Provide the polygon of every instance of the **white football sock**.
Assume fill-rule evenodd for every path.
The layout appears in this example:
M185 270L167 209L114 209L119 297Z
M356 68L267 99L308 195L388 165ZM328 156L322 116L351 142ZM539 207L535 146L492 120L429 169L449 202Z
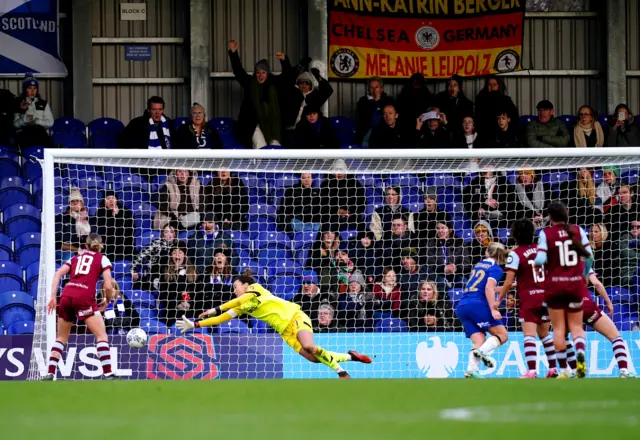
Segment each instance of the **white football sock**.
M467 371L478 371L479 365L479 359L477 358L473 355L473 351L469 351L469 357Z
M495 336L492 336L485 341L485 342L479 349L483 354L488 355L501 345L502 345L500 339Z

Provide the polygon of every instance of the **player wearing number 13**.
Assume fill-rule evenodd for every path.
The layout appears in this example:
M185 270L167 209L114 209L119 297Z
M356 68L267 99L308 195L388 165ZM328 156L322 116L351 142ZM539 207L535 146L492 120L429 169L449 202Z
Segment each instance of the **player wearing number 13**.
M494 365L494 361L489 356L494 350L507 341L507 331L501 320L502 316L498 310L498 304L496 300L496 286L502 279L504 273L500 265L504 264L507 253L502 243L491 243L487 248L486 257L476 264L471 274L463 295L456 309L456 314L463 325L466 336L472 340L474 347L469 355L468 367L464 377L472 378L479 377L478 368L480 360L491 369ZM486 332L491 334L490 338L486 339Z
M582 323L583 319L583 298L587 289L586 280L593 261L593 255L586 232L579 226L569 224L567 208L562 202L554 201L547 208L551 225L540 232L538 243L538 252L534 262L539 266L545 265L545 299L549 312L553 329L557 361L561 370L560 378L568 377L566 369L567 365L565 332L570 331L574 342L577 358L577 377L586 376L585 333Z
M110 352L104 321L101 313L112 300L113 294L111 271L111 263L107 257L101 254L103 247L102 238L97 233L87 235L85 249L80 250L77 255L68 260L54 275L51 290L50 299L47 306L49 315L57 310L58 318L58 327L56 341L51 349L48 365L48 374L42 379L47 380L53 380L56 374L57 366L69 337L72 326L77 320L83 321L96 338L98 358L100 359L105 379L115 379L112 371ZM103 280L103 287L106 297L99 306L96 301L96 284L102 274ZM70 273L70 278L63 290L59 304L57 304L57 293L61 278Z

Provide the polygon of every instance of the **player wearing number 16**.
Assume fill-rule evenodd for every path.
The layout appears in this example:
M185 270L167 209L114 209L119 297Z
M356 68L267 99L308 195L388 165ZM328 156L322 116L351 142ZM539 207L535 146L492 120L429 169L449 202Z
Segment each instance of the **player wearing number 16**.
M103 318L101 313L111 301L113 297L113 292L111 272L111 263L107 257L101 254L103 247L102 239L99 234L91 233L87 237L84 249L80 250L77 255L65 262L61 268L57 270L53 278L50 299L47 306L49 315L57 310L58 320L57 338L51 350L48 363L48 373L42 380L54 380L58 364L68 340L72 325L78 320L83 321L94 335L97 343L97 353L102 365L104 379L110 380L115 378L112 368L108 339ZM96 301L96 284L102 274L103 280L103 287L106 297L99 306ZM57 301L57 294L61 278L70 273L70 278L63 290L59 305Z
M559 378L568 378L565 335L566 330L571 333L576 351L577 363L576 375L581 378L586 376L585 335L583 324L583 301L587 288L586 281L593 262L593 255L586 232L580 226L569 224L567 208L562 202L556 201L550 203L547 209L551 225L540 232L538 243L538 251L534 262L539 266L545 265L545 293L544 298L548 308L553 329L557 361L561 370Z

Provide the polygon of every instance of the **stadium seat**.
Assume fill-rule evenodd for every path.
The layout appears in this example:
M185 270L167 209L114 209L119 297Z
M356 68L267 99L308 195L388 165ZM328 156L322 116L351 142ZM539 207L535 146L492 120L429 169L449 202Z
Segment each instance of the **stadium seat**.
M17 203L10 206L3 211L4 219L4 232L10 237L14 239L19 235L25 232L40 232L41 225L40 222L40 211L34 206L27 203Z
M291 173L276 173L268 180L269 186L272 190L278 190L287 188L297 184L301 181L299 175Z
M304 232L299 232L294 235L293 242L293 249L298 250L304 248L311 248L316 241L318 236L317 232L311 231L302 231Z
M248 215L251 217L260 217L275 218L277 215L277 211L274 206L265 204L254 205L250 206Z
M244 249L250 252L253 252L254 244L250 236L246 233L242 231L228 231L227 234L232 240L235 248Z
M81 120L73 118L66 118L62 117L55 120L53 125L50 130L51 135L62 133L80 133L84 135L86 132L86 126Z
M450 301L452 309L455 309L459 300L461 299L464 293L464 289L460 288L452 288L454 289L449 289L447 293Z
M141 290L130 290L125 292L126 296L136 308L146 308L157 309L158 305L155 296L149 292ZM140 318L143 319L142 315Z
M278 276L269 280L270 291L275 295L287 301L291 301L296 294L300 292L301 284L301 278L294 276Z
M461 187L461 183L460 179L450 174L446 174L429 174L426 178L425 187L442 187L459 188Z
M29 289L29 294L33 297L34 301L36 301L38 296L38 284L39 283L35 282L33 283L32 283L30 288Z
M614 309L613 320L616 325L619 325L624 322L633 321L638 321L638 312L634 310L630 304L626 303L614 303L613 305Z
M610 115L602 114L598 116L598 120L602 126L603 130L605 131L607 130L607 126L606 125L608 121Z
M140 202L140 203L130 205L131 212L134 217L154 218L156 214L156 208L153 204Z
M21 174L20 165L18 158L15 154L11 154L5 151L0 151L0 175L5 176L17 176Z
M40 233L36 232L27 232L19 235L15 240L15 256L16 260L21 266L26 268L34 262L38 261L40 257L41 237Z
M104 117L95 119L88 124L88 134L90 138L100 133L119 133L124 130L125 126L120 120L112 118L108 118Z
M18 264L11 261L0 261L0 292L12 291L16 290L19 291L23 291L25 286L23 280L22 268Z
M36 159L43 159L44 151L44 147L38 146L34 146L28 148L23 151L22 156L23 156L22 163L22 176L26 179L32 182L37 178L42 176L42 167Z
M340 240L344 242L349 242L354 241L357 239L359 231L355 230L343 230L341 231L340 232Z
M258 260L261 267L267 267L270 262L274 260L281 260L285 259L289 260L293 259L291 251L287 249L279 248L271 248L267 247L269 248L261 249L258 253Z
M417 187L422 188L422 183L418 177L414 175L410 174L397 174L395 175L391 175L387 178L386 183L387 186L412 187Z
M185 124L191 123L191 118L187 117L177 117L179 118L175 118L173 122L174 127L172 128L177 131L180 127L181 126Z
M236 122L234 119L225 117L218 117L210 120L208 123L211 127L213 127L220 133L231 133L236 126Z
M311 248L309 247L305 247L297 250L295 257L296 261L304 267L306 265L311 252Z
M71 179L74 186L76 186L83 191L86 189L97 189L101 190L105 189L107 185L103 177L94 171L89 171L80 170L76 171L70 171L70 174L77 176Z
M570 132L572 132L575 125L576 125L577 119L575 116L571 115L562 115L557 118L560 120L566 125Z
M545 172L542 177L542 182L551 186L556 187L567 181L574 180L575 176L569 172Z
M25 271L26 275L26 286L28 291L31 292L31 288L33 284L37 284L39 278L40 266L39 261L35 261L28 265Z
M356 174L356 178L360 184L364 187L382 188L383 184L383 180L379 175L371 174Z
M405 321L400 319L394 318L384 318L376 321L375 324L375 332L408 332L408 327Z
M30 184L20 177L14 176L8 177L0 177L0 210L4 210L9 206L15 203L30 203L31 199Z
M0 294L0 314L3 326L6 328L15 322L23 320L33 320L35 316L34 301L33 297L29 294L22 291L7 291Z
M260 264L256 261L251 259L241 259L238 264L237 269L237 273L241 274L246 270L250 270L252 274L261 277L265 277L264 271L260 268Z
M367 199L367 203L380 206L384 205L384 193L382 188L376 187L365 187L365 195Z
M497 237L503 244L507 244L508 241L511 235L511 233L509 229L503 228L499 228L501 229L497 229Z
M640 171L638 170L631 170L626 172L622 173L621 180L631 185L633 185L637 184L640 179Z
M462 215L456 215L452 217L452 223L454 230L457 230L472 229L472 224L471 220Z
M8 335L34 334L34 321L29 320L27 321L18 321L14 322L5 329L5 333Z
M140 319L140 326L146 333L150 335L155 334L161 334L165 335L170 334L168 329L165 324L157 320L153 319L144 319L146 320Z
M349 143L341 143L340 145L340 149L364 149L365 147L360 145Z
M161 237L161 231L150 230L152 231L144 231L139 235L135 237L135 242L136 252L140 252L143 248L147 246L156 239Z
M120 191L135 191L150 192L150 188L148 182L138 174L121 174L118 180L114 182L114 189Z
M249 320L251 329L251 333L256 334L258 334L273 333L274 331L268 324L261 320L251 317Z
M217 326L218 333L225 334L249 334L250 330L249 326L242 320L238 319L233 319Z
M605 289L612 303L626 303L633 304L637 303L639 298L637 293L631 290L621 287L609 287Z
M618 323L618 330L621 331L638 331L640 328L640 324L637 319L635 322L633 319L632 319Z
M289 236L285 233L281 232L261 232L254 240L254 246L256 250L259 250L267 248L280 248L288 250L292 248L291 240Z
M142 217L134 217L134 221L136 233L141 233L144 231L148 231L153 230L153 220L152 218ZM192 232L190 231L182 231L185 232Z
M335 116L329 118L331 124L335 130L341 144L349 144L355 141L355 123L352 119L342 116Z
M303 270L303 266L293 260L276 260L278 261L273 261L266 266L268 280L275 276L289 275L302 276Z
M67 148L71 149L82 148L86 148L87 146L86 136L82 133L68 132L63 132L52 135L52 141L55 146L59 148Z
M130 209L137 204L149 204L151 201L151 196L149 192L135 191L130 191L126 189L124 190L116 191L116 196L121 203L126 207Z
M528 125L528 123L532 121L537 120L537 116L533 115L521 115L520 118L520 126L524 128Z
M132 262L129 260L120 260L112 262L112 267L111 272L113 276L117 279L123 277L130 276L131 272L131 268Z
M11 238L4 234L0 234L0 261L14 261L13 254L13 246Z

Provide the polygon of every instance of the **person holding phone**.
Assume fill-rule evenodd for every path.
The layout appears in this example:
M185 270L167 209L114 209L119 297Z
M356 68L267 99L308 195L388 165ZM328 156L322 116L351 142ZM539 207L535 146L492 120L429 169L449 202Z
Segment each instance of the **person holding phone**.
M31 146L37 145L44 146L51 146L51 142L48 131L53 126L54 120L52 112L48 102L41 97L39 93L39 83L32 73L27 73L22 83L22 94L15 99L13 125L17 132L17 138L19 146L23 150Z
M618 104L615 109L613 115L609 117L608 124L608 129L606 143L606 147L615 147L636 146L640 145L640 134L634 117L629 107L625 104Z

